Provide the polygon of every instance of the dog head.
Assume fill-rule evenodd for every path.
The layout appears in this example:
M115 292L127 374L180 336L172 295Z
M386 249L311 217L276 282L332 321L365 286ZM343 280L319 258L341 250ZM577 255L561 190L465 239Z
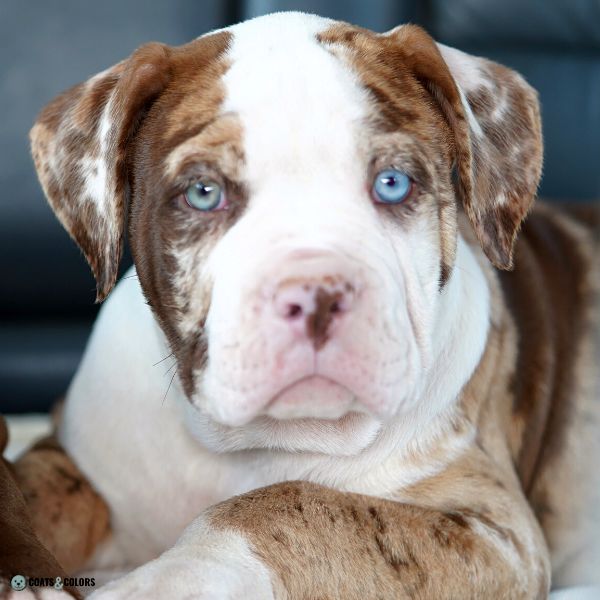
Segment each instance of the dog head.
M514 238L533 200L541 169L541 136L537 96L519 75L497 64L436 44L422 29L408 24L382 34L304 14L283 12L206 35L179 48L149 43L124 61L64 93L45 108L31 132L33 155L44 190L58 217L85 254L98 282L98 299L103 299L115 283L126 221L140 285L176 357L181 386L199 418L225 432L291 422L343 423L354 430L364 426L363 446L375 424L412 409L421 397L426 375L435 366L445 297L455 278L458 234L456 212L464 210L485 254L498 269L510 268Z

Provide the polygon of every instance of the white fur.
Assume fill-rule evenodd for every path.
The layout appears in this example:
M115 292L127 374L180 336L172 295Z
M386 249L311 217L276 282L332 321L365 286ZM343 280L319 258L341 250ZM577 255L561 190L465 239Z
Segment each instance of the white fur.
M106 219L107 204L106 199L107 174L106 161L104 157L100 157L84 156L78 163L85 181L84 188L81 199L81 201L92 202L97 206L99 214Z
M480 59L469 55L459 50L438 43L437 45L439 50L455 80L458 88L464 110L468 120L471 131L476 137L481 138L484 134L482 129L466 99L466 95L483 87L493 88L492 82L488 81L482 72L480 66Z
M104 218L105 222L114 228L116 221L114 213L114 204L111 199L114 193L113 183L110 179L106 158L108 154L108 139L113 122L113 105L114 91L113 91L103 111L98 128L98 144L97 155L91 156L85 155L80 159L79 164L85 183L80 198L81 203L91 202L95 207L99 215ZM97 80L97 76L87 83L89 85Z
M467 100L464 92L462 88L458 84L458 89L463 109L467 117L471 132L478 138L482 138L484 135L483 131L472 110Z
M485 76L481 69L480 63L480 59L454 48L438 43L437 45L455 80L463 91L467 94L475 91L482 87L493 87L493 84Z
M106 105L100 121L98 136L100 145L100 158L98 162L98 173L96 185L92 191L96 194L95 198L98 206L99 212L104 215L107 211L107 208L113 204L108 202L107 194L112 193L112 182L109 180L105 157L108 155L108 147L110 130L113 124L113 112L114 96L115 92L113 91Z
M241 534L231 531L213 530L201 516L189 526L175 546L166 552L159 558L146 564L123 577L103 587L90 597L94 600L163 600L169 598L192 598L196 600L270 600L274 598L270 573L267 568L253 553Z

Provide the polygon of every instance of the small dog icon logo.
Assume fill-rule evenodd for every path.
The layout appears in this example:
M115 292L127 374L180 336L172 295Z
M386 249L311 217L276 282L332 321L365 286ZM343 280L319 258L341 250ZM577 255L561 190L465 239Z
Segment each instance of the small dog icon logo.
M13 590L18 591L22 591L26 586L26 579L24 576L20 575L16 575L12 577L11 582L11 586Z

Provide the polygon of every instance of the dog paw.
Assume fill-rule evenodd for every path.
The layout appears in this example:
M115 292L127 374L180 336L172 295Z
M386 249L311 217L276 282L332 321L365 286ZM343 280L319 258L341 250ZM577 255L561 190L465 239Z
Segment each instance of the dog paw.
M239 571L230 566L208 561L199 562L183 558L172 558L162 557L139 568L122 578L112 582L96 591L90 596L90 600L155 600L192 598L201 600L265 600L273 598L270 581L247 571Z
M109 583L96 591L90 596L90 600L160 600L168 599L221 600L274 600L274 595L269 570L254 554L241 536L233 532L207 532L206 528L196 526L187 531L175 546L158 558L140 567L121 578Z

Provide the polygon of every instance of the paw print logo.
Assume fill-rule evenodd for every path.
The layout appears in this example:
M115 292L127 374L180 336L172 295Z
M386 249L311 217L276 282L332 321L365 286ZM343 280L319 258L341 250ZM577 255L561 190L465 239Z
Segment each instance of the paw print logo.
M20 575L16 575L12 577L11 582L11 586L13 590L18 591L22 591L26 586L26 580L24 576Z

